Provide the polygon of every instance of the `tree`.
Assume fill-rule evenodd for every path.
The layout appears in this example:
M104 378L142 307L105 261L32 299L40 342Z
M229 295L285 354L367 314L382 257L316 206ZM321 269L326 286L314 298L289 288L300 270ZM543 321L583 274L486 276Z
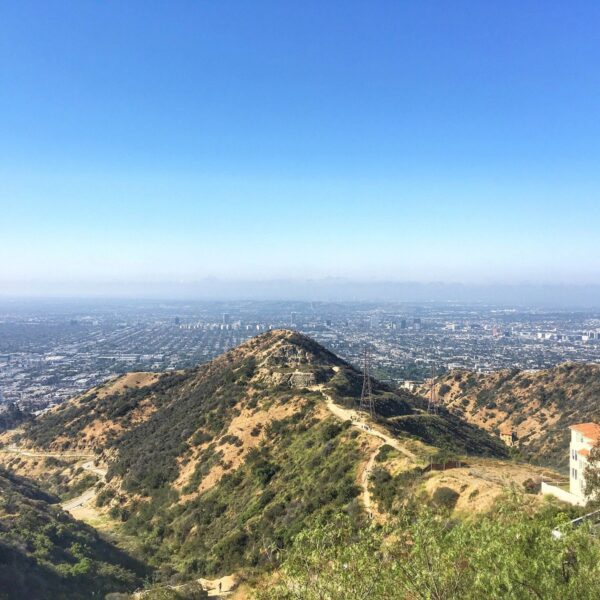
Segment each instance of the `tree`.
M584 473L585 481L585 495L589 498L591 503L596 505L600 504L600 444L595 444L591 450L588 459L588 465L587 465Z

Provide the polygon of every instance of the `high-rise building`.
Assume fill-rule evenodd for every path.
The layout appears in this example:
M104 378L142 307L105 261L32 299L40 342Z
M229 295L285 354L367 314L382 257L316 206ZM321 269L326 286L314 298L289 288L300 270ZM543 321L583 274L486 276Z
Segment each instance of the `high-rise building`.
M226 325L230 323L231 321L231 315L228 313L223 313L223 324Z

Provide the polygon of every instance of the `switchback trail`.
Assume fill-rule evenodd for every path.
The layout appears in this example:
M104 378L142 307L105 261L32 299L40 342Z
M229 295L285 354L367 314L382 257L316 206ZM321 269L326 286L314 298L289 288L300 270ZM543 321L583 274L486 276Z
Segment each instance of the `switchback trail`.
M362 414L355 410L346 408L336 404L331 396L324 390L323 385L318 385L311 388L321 393L325 399L327 409L335 416L343 421L350 421L354 427L370 436L376 438L381 442L370 455L362 474L361 479L362 495L364 507L369 516L374 515L373 504L369 488L369 480L374 467L376 457L381 447L384 443L389 445L412 461L418 462L418 458L415 454L408 450L396 439L384 432L373 428L372 424L368 422Z

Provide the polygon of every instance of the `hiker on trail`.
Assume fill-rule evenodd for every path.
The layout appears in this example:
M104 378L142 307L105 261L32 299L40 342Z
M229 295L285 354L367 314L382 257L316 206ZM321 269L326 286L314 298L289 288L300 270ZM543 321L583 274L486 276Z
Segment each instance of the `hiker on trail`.
M222 582L219 582L219 592L221 592L222 588Z

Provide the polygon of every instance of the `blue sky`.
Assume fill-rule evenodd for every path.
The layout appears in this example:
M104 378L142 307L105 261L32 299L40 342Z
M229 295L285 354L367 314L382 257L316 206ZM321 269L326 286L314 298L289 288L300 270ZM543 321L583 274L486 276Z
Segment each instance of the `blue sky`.
M56 283L195 281L208 277L243 279L344 277L354 279L504 283L597 283L600 277L600 5L596 2L322 2L249 1L129 2L20 2L0 4L0 288Z

